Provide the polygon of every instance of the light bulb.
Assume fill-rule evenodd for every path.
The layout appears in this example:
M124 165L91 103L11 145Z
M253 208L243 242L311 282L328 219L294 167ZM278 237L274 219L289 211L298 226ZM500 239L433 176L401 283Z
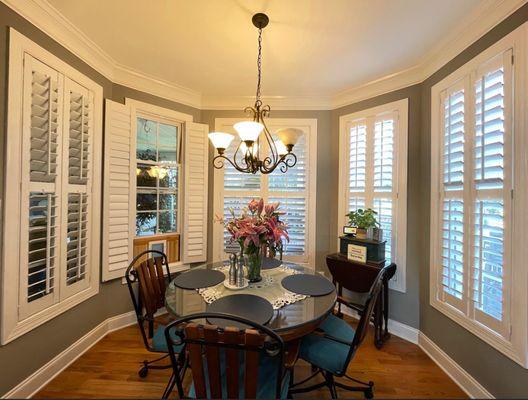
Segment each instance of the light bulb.
M258 138L264 127L261 123L253 121L244 121L233 124L233 126L239 135L242 141L246 141L255 142Z
M208 136L211 141L213 145L216 149L227 149L231 142L234 138L234 135L228 133L220 132L212 132L208 134Z
M301 129L293 128L285 128L283 129L279 129L276 133L276 135L287 148L290 144L292 146L296 144L298 140L304 133Z
M274 143L277 150L278 155L280 156L284 155L288 153L287 149L285 145L282 141L278 140L277 139Z
M257 143L253 143L253 144L251 147L251 154L255 157L257 156L258 150L258 145ZM248 148L245 142L241 142L240 147L240 151L242 155L245 155L248 149Z

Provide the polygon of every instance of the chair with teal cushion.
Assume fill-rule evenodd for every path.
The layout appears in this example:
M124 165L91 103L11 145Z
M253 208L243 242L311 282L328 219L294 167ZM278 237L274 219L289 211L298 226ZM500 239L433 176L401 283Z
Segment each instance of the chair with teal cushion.
M225 399L230 398L283 399L287 398L290 381L290 370L284 367L284 342L277 334L268 328L248 320L230 315L211 313L199 313L177 320L166 327L165 334L174 370L171 380L173 386L176 386L180 398L190 398ZM182 383L181 367L178 363L175 351L171 351L172 347L185 344L188 354L188 360L192 374L193 382L186 396ZM225 328L207 324L208 317L220 322ZM241 325L247 326L246 330L228 325ZM164 393L163 398L168 398L172 387Z
M156 250L147 250L136 256L127 268L125 275L141 334L145 347L148 351L161 354L161 356L153 360L144 360L138 373L140 377L146 377L150 369L164 369L171 368L171 364L159 365L154 364L168 357L168 350L164 333L165 325L159 322L155 315L165 304L165 289L171 278L167 257L164 253ZM181 347L176 347L174 351L183 355Z
M292 386L291 393L301 393L311 391L326 386L330 391L332 398L337 398L337 387L352 391L362 391L366 398L373 398L373 382L362 382L347 375L346 371L348 366L366 335L376 302L381 291L384 279L389 267L385 267L380 271L371 288L356 330L351 327L348 323L334 315L330 314L315 332L302 339L299 357L312 365L314 372L311 376ZM306 387L298 387L321 373L325 381ZM359 386L350 386L337 381L334 377L345 377L361 385Z

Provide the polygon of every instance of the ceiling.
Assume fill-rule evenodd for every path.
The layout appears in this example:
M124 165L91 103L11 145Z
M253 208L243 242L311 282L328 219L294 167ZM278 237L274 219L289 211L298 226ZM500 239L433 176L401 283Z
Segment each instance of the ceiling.
M212 96L246 96L255 93L256 75L257 31L251 23L251 16L257 12L266 12L270 18L270 23L263 33L263 94L270 96L331 96L341 91L409 68L420 62L428 54L471 13L481 5L482 0L203 0L48 0L50 4L118 63L130 69Z

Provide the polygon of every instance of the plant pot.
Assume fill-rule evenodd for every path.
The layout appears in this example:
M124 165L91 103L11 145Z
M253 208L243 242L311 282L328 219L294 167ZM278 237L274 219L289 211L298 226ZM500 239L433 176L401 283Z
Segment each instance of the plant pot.
M254 249L250 252L246 252L244 255L244 259L247 270L247 275L249 282L258 282L262 280L261 273L260 275L262 263L262 252L260 246L256 250Z
M367 230L362 228L356 228L356 238L361 239L367 239Z

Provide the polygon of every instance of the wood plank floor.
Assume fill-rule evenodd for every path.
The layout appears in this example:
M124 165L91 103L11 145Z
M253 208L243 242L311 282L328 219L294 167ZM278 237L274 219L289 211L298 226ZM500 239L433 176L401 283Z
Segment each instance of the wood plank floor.
M54 379L37 394L34 398L160 398L170 374L170 370L150 371L147 378L139 378L137 373L142 359L153 359L152 354L144 350L138 328L134 325L109 334ZM348 369L349 375L365 381L371 380L375 382L374 391L375 398L467 398L464 392L417 346L395 336L390 339L380 351L373 346L372 332L371 331ZM294 398L330 398L328 390L322 389L317 393L297 395ZM309 369L307 364L300 362L296 368L296 380L308 375ZM339 390L338 394L340 398L362 398L361 393L351 393Z

